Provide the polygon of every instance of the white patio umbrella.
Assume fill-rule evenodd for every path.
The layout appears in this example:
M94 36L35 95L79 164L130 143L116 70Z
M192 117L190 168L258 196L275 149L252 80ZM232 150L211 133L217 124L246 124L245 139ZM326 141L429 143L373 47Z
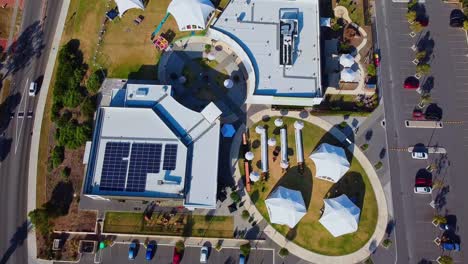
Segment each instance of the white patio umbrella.
M214 60L215 60L216 56L216 54L212 52L210 52L209 54L208 52L207 59L211 61Z
M245 159L250 161L254 159L254 155L253 153L249 151L250 152L245 153Z
M275 144L277 143L275 138L269 138L268 141L268 145L272 147L277 145Z
M284 123L282 119L280 118L276 118L278 119L275 119L274 123L276 127L282 127Z
M350 67L355 64L355 62L354 57L350 54L342 54L340 57L339 61L342 66L345 67Z
M260 179L260 175L259 173L254 171L255 172L250 173L250 176L249 177L252 182L256 182Z
M186 77L185 76L181 76L178 78L178 82L181 84L184 84L186 81Z
M224 84L224 87L228 88L226 89L230 89L232 88L234 84L232 80L230 79L226 79L223 84Z
M257 126L255 129L256 133L259 134L263 133L265 130L266 129L262 126Z
M294 128L300 130L304 128L304 123L301 121L295 121L294 126Z
M286 169L289 167L289 162L287 161L282 160L280 163L281 168Z
M356 80L359 75L359 71L354 71L353 69L349 68L345 68L341 71L340 78L341 76L341 81L346 82L355 82Z

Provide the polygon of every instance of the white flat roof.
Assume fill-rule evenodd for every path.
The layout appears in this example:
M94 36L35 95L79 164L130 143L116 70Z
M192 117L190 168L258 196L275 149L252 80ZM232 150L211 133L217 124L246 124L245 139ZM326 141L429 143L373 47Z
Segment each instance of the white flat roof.
M240 0L232 0L215 24L214 27L235 36L249 53L257 73L257 85L254 94L259 95L286 97L321 97L320 58L320 41L319 10L318 0L254 0L250 1ZM282 18L289 17L290 12L297 17L299 25L298 30L298 35L296 39L295 58L291 67L283 67L280 63L280 12L284 12Z
M91 149L85 193L96 195L127 196L163 198L185 198L188 207L199 208L214 208L216 204L220 125L219 117L221 113L214 105L210 105L200 113L191 110L186 108L169 95L170 87L162 86L127 85L125 103L126 107L101 107L97 118L95 133ZM109 166L104 164L112 158L113 167L123 166L123 172L117 172L111 168L113 174L124 174L125 180L118 185L123 188L117 190L103 186L108 186L109 176L102 176L108 174ZM169 144L177 148L175 156L175 168L164 169L166 157L166 148ZM110 144L124 144L124 154L118 151L110 157L106 147ZM139 183L140 191L135 191L130 188L135 181L135 170L144 175ZM156 148L159 158L148 155L146 150L138 152L138 148L142 149L142 145ZM147 165L137 165L137 158ZM112 180L117 177L111 176Z

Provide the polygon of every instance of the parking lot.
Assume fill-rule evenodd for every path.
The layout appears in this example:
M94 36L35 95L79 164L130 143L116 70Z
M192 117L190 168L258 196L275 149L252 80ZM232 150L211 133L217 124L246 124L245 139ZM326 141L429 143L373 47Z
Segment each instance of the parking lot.
M128 260L128 252L129 244L125 243L117 243L110 247L106 248L102 253L102 263L110 263L114 264L127 263L145 263L146 248L141 244L137 253L137 256L135 260ZM208 259L208 263L225 264L233 264L238 263L240 251L236 248L224 248L219 252L214 249L210 249ZM273 249L260 249L256 250L253 248L246 263L259 264L263 263L266 264L275 264L275 254ZM172 259L174 246L170 245L157 245L156 253L150 263L163 263L168 264L172 263ZM200 246L186 246L181 263L184 264L195 263L199 263L200 253Z

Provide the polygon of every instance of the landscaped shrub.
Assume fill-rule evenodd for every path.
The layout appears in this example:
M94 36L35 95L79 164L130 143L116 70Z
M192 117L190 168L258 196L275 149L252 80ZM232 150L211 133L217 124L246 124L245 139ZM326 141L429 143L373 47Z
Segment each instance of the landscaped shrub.
M213 45L207 44L204 46L205 52L206 53L207 53L211 52L212 46Z
M93 72L89 77L86 83L86 87L88 91L88 92L93 94L97 92L99 89L102 83L103 79L101 76L103 76L98 72Z
M242 213L242 218L245 220L247 220L250 216L249 212L247 210L243 210Z
M392 240L391 240L387 238L388 239L386 239L382 242L382 246L385 248L389 248L392 244Z
M52 167L55 168L56 168L63 162L64 158L64 148L61 146L55 146L51 154L51 159Z
M288 249L284 248L281 248L279 252L279 254L281 257L285 257L285 256L289 255L289 253Z
M451 257L447 255L442 255L444 256L441 256L438 260L439 263L442 264L453 264L453 260L452 257Z
M382 168L383 167L383 163L380 161L378 162L374 165L375 170L376 168L377 170Z
M238 191L233 191L230 195L230 197L233 201L234 203L238 203L241 199L241 198L237 192Z
M376 76L376 68L374 64L369 64L367 68L367 74L372 77Z
M47 211L43 208L36 208L36 209L28 213L29 219L30 217L31 222L42 235L46 235L46 234L50 233L52 228L49 222L49 217Z
M369 145L367 143L365 144L364 144L360 147L362 151L363 151L367 150Z
M79 90L79 88L71 88L67 90L62 98L63 105L66 107L73 108L77 107L83 100L84 99L84 95Z
M81 106L81 112L88 120L92 120L93 117L95 112L96 112L96 102L94 102L93 98L87 97L83 102Z
M247 256L249 255L251 250L251 246L249 242L245 244L243 244L240 246L240 250L242 254L242 255Z
M178 240L180 241L177 241L175 247L176 251L180 254L182 254L185 248L184 242L182 240Z
M57 134L56 138L59 145L64 146L71 149L75 149L85 144L86 141L90 138L91 134L91 129L90 125L86 124L76 124L76 122L69 122L64 126L57 130Z

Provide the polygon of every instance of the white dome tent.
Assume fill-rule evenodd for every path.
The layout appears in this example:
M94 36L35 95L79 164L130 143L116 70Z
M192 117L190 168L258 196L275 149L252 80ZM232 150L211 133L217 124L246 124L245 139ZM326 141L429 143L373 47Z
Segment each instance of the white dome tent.
M360 74L360 71L358 70L355 71L351 68L345 68L341 71L340 75L341 81L346 82L357 82L359 78Z
M144 9L144 5L142 1L143 0L115 0L116 3L119 11L119 16L121 16L128 10L134 8Z
M316 169L315 177L325 180L337 183L349 169L350 165L349 161L347 159L346 154L343 148L334 146L326 143L322 143L308 158L312 159L315 165Z
M180 31L189 31L204 30L206 27L209 20L215 9L213 5L210 0L173 0L169 5L167 11L169 13L174 17L178 25Z
M350 67L355 64L355 62L354 57L350 54L342 54L339 59L340 64L344 67Z
M360 213L360 208L355 205L345 194L338 197L329 199L324 199L324 211L322 216L318 221L335 237L350 233L356 232L358 228Z
M273 191L265 201L271 223L288 225L291 229L297 224L307 212L302 194L298 191L285 188L285 187L280 186Z

